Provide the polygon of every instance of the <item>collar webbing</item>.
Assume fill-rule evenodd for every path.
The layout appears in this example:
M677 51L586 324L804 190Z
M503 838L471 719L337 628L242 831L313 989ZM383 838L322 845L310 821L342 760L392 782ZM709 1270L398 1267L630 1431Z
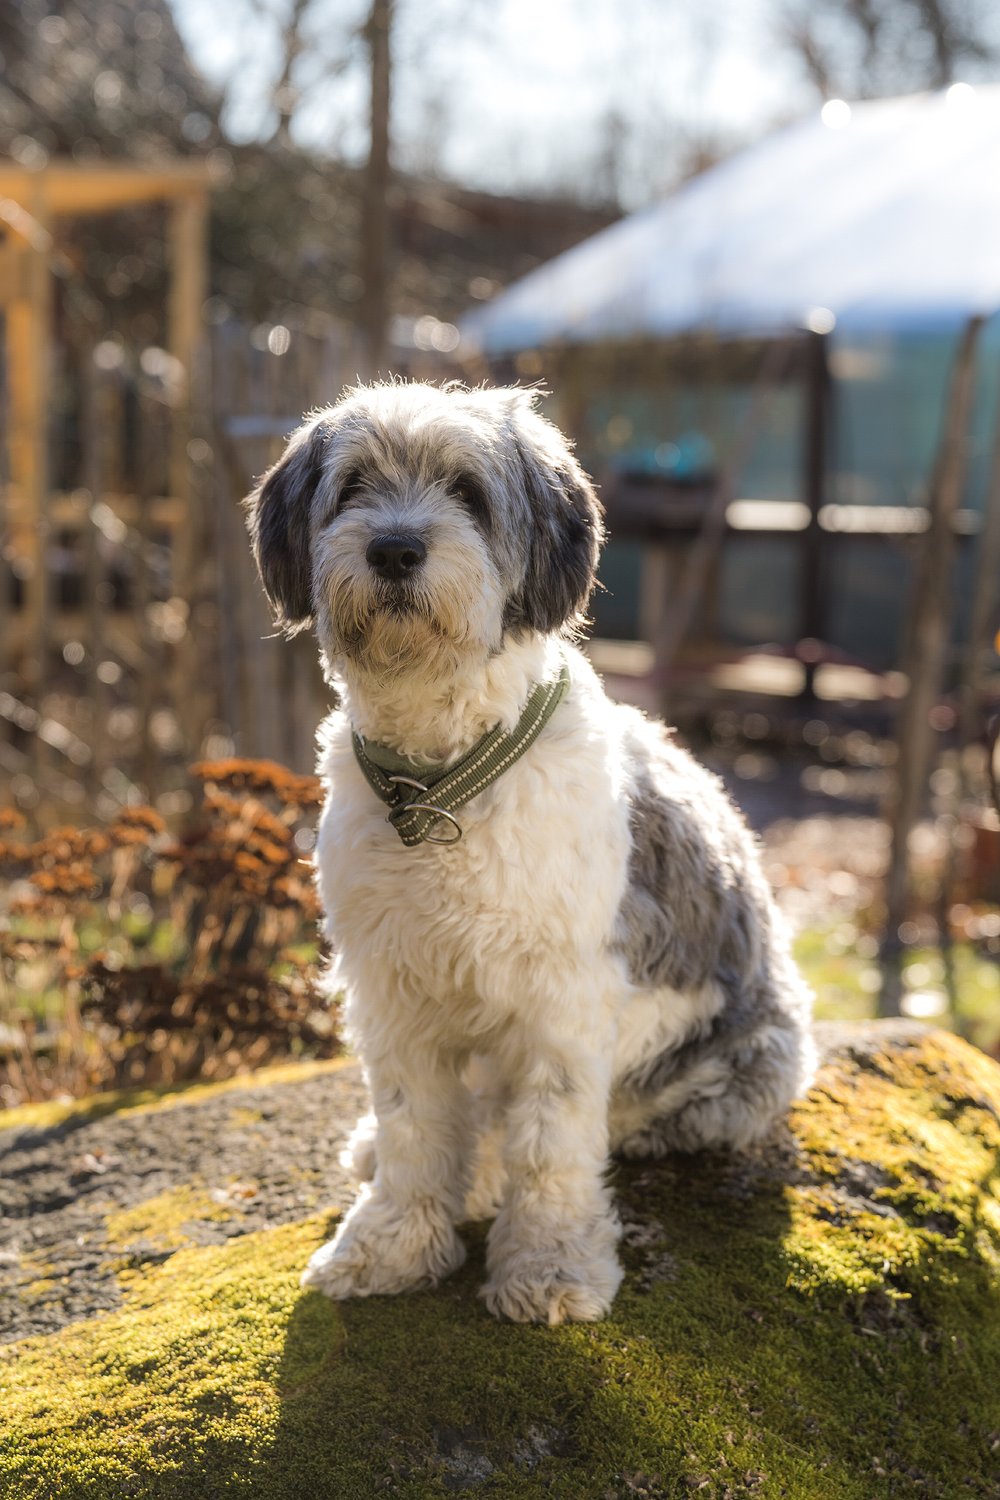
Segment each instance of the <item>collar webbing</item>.
M391 808L387 821L392 823L404 844L412 847L428 838L436 823L443 820L459 830L453 838L431 838L431 842L457 842L462 830L452 815L490 785L531 746L571 686L568 665L564 662L557 679L534 686L515 728L508 732L498 725L479 740L459 761L447 768L424 767L420 763L403 758L385 746L367 742L355 733L351 737L358 764L375 793Z

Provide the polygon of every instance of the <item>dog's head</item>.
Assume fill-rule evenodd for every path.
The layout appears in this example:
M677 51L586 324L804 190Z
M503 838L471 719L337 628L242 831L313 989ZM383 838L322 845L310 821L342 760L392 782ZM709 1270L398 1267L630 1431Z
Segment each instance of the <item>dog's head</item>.
M293 631L314 622L327 654L381 667L404 666L434 647L498 649L507 630L561 631L578 626L594 584L602 532L601 511L591 486L558 430L534 410L534 393L517 388L472 391L395 382L356 389L307 420L246 502L253 549L266 592L280 624Z

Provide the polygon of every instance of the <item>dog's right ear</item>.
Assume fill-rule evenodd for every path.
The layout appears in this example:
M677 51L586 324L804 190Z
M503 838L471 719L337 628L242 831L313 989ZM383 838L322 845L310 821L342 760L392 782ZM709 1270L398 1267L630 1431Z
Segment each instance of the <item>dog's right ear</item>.
M253 552L266 595L274 611L276 622L291 635L311 624L313 612L310 519L312 500L321 481L323 453L328 435L321 416L303 425L291 437L282 458L263 476L244 504Z

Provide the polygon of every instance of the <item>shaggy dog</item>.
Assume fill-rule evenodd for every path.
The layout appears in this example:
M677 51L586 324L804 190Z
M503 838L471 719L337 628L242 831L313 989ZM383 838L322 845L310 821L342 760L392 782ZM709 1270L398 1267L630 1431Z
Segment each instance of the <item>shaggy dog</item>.
M593 489L558 430L535 411L533 392L392 383L358 389L308 419L247 502L251 538L265 589L281 625L294 630L312 623L341 706L322 725L320 769L328 790L317 839L317 876L335 957L332 984L345 989L348 1036L363 1061L374 1109L353 1136L350 1157L363 1187L333 1240L312 1255L303 1282L339 1299L435 1284L465 1258L457 1223L491 1216L485 1301L497 1316L548 1323L605 1316L619 1287L618 1224L604 1176L611 1151L634 1157L748 1145L762 1138L811 1076L810 1005L748 830L718 782L641 713L610 702L584 656L572 645L594 583L603 523Z

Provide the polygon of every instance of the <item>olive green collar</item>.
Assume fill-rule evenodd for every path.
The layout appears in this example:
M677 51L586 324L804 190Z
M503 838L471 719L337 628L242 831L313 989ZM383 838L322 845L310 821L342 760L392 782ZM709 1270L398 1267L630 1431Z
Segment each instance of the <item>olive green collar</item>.
M412 847L424 841L443 844L458 843L463 829L454 814L492 783L530 747L570 688L569 666L564 662L557 678L534 686L515 728L509 732L498 725L484 735L460 760L445 769L400 755L389 747L353 734L352 745L359 765L373 791L391 808L387 818L405 845ZM452 837L439 837L430 831L443 819L453 828Z

